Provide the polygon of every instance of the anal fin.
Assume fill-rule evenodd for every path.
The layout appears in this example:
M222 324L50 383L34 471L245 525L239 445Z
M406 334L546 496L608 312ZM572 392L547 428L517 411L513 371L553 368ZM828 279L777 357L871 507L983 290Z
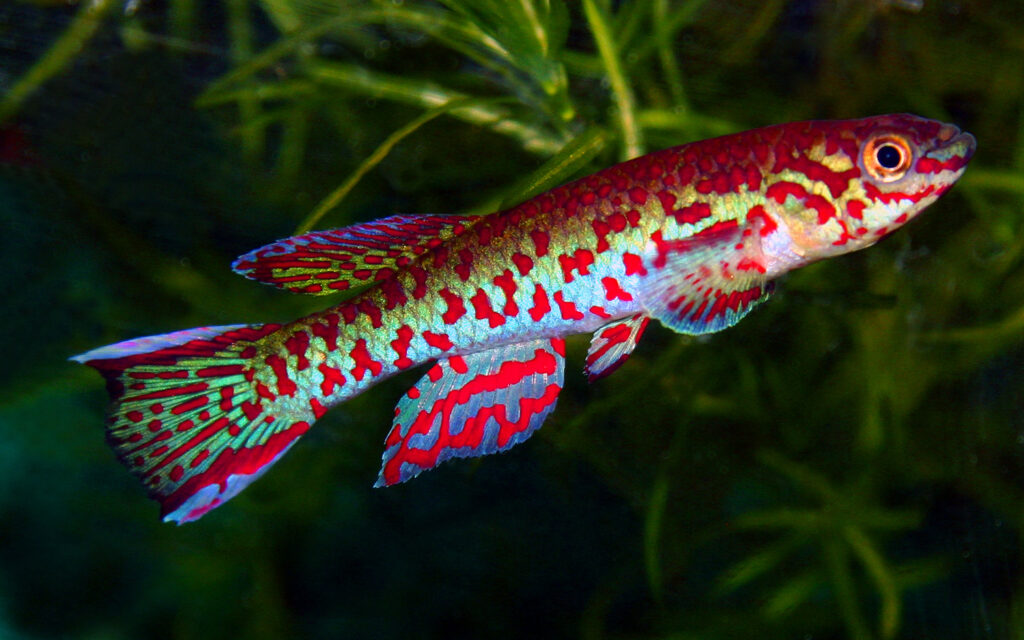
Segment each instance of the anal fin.
M541 424L554 407L563 383L564 361L564 339L554 338L514 344L462 356L452 356L438 362L402 399L396 407L393 427L387 438L382 467L375 486L386 486L405 481L451 458L479 456L505 450L527 439Z

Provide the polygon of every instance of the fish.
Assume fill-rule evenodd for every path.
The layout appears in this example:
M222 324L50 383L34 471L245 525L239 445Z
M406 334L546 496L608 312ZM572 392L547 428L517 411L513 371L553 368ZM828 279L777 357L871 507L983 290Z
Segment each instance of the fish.
M262 475L331 408L398 373L426 364L426 372L397 402L375 487L401 483L447 460L503 452L529 438L554 409L564 378L567 336L592 334L584 369L591 382L608 375L624 364L652 319L681 334L703 335L729 328L771 297L777 277L819 260L869 247L918 215L959 180L976 148L975 138L955 126L904 113L859 119L786 123L678 146L632 159L543 193L511 208L488 215L401 214L343 228L313 231L266 245L236 259L232 269L247 278L300 294L348 293L341 303L293 322L202 327L119 342L72 357L102 373L112 400L105 436L117 455L160 504L162 520L180 524L195 520L232 498Z

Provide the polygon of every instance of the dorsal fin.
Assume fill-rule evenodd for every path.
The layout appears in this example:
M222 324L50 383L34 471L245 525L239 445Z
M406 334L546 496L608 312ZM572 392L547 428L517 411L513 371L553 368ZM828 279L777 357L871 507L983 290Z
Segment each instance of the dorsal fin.
M397 215L365 223L337 229L317 231L281 240L250 252L237 259L231 267L245 277L295 292L322 295L359 287L388 278L420 255L460 234L478 220L481 216L443 215Z

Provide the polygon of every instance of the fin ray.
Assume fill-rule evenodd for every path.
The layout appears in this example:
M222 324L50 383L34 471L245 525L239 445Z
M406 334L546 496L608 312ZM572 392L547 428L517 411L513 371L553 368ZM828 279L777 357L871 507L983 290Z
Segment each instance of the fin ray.
M564 363L564 339L554 338L520 343L462 356L452 356L437 363L398 404L393 427L387 438L381 471L375 486L386 486L405 481L451 458L478 456L506 450L530 437L554 408L563 383Z
M656 243L657 254L650 262L655 275L651 284L642 296L642 303L650 315L677 332L694 335L716 332L734 325L771 295L774 286L767 279L759 242L760 227L755 224L738 224L734 221L716 224L690 238Z
M144 483L150 495L161 503L163 520L182 523L194 520L239 493L277 461L312 424L313 416L275 415L272 407L258 395L253 383L252 361L247 352L260 338L278 329L278 325L236 325L220 327L208 327L131 340L94 350L73 358L97 369L105 376L113 401L106 436L121 461Z
M232 266L236 272L248 278L299 293L322 295L361 287L387 278L419 256L465 231L481 217L449 214L406 215L402 214L338 229L316 231L284 239L257 249L238 258Z
M587 355L585 367L589 382L593 382L612 373L624 363L636 346L650 319L640 313L630 317L612 322L598 329L594 334Z

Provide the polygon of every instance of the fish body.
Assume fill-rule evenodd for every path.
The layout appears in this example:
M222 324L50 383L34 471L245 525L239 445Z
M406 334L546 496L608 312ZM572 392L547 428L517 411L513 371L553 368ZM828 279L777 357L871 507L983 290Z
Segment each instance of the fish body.
M528 438L553 409L563 381L565 336L593 332L585 368L591 380L607 375L626 360L651 318L683 334L704 334L730 327L770 296L774 278L810 262L870 246L929 206L961 176L975 148L974 138L953 126L909 115L889 115L858 120L791 123L693 143L642 156L549 191L508 210L485 216L401 215L342 229L314 232L273 243L238 258L233 268L247 277L301 293L320 294L359 289L356 295L336 306L290 323L200 328L122 342L74 357L104 373L114 402L107 437L121 458L162 504L165 521L187 522L225 502L266 471L324 412L391 375L423 363L434 363L397 405L377 484L391 486L449 459L502 451Z

